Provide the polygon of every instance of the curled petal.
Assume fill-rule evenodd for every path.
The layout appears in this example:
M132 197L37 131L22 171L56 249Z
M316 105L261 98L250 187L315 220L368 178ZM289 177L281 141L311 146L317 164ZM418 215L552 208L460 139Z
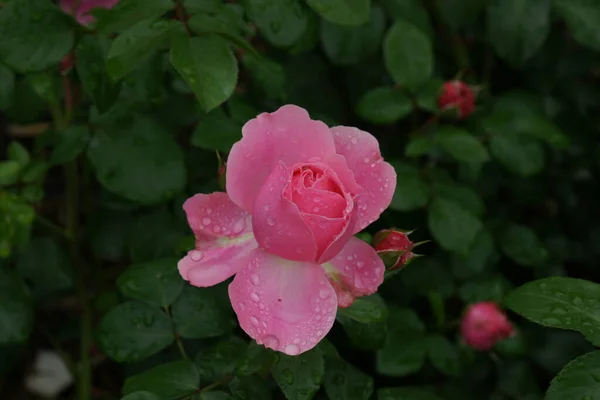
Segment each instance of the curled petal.
M233 146L228 158L226 175L227 191L233 201L247 211L251 212L257 195L267 178L280 161L289 166L315 158L321 159L329 155L335 154L335 148L331 133L326 125L319 121L311 120L307 111L300 107L292 105L286 105L272 113L264 113L247 122L242 129L243 138Z
M289 355L296 355L309 350L322 340L333 325L337 308L336 296L322 269L316 264L284 260L261 249L254 250L247 266L240 271L229 286L229 296L243 330L260 344Z
M198 240L207 240L217 237L236 237L251 232L251 219L249 214L232 202L227 194L222 192L217 192L210 194L197 194L187 200L183 205L187 217L188 223Z
M338 126L331 128L336 146L337 153L344 156L349 167L354 173L354 178L364 191L356 197L355 201L358 215L357 225L354 233L358 232L377 219L384 210L389 206L396 187L396 173L393 167L382 159L377 139L368 133L353 127Z
M346 307L350 306L356 297L364 296L374 294L383 281L385 269L384 264L373 248L363 241L354 237L352 237L338 254L328 262L322 265L328 275L332 285L336 291L338 298L338 303L340 307Z

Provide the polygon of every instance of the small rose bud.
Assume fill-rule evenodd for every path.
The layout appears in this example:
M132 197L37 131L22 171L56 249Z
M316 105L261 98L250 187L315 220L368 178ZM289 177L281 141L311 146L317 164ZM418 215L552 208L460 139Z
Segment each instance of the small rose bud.
M69 73L74 64L74 57L72 52L70 52L61 60L60 65L60 67L59 67L61 75L65 76Z
M411 231L405 231L394 229L388 229L378 232L373 238L373 244L374 248L383 261L387 268L391 270L400 268L407 265L413 258L420 256L413 253L412 250L421 243L414 244L409 238Z
M503 311L493 302L487 301L470 305L464 313L461 323L461 335L467 345L481 351L488 351L492 349L497 342L508 338L515 333L514 328Z
M475 95L473 89L464 82L457 80L452 80L443 84L438 100L438 106L441 111L450 110L455 110L457 114L458 119L465 119L473 113L475 106Z

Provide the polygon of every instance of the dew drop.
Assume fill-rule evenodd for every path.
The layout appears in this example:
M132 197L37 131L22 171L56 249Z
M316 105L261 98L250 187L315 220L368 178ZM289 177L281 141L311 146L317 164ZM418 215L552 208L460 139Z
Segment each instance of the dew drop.
M352 144L357 144L358 140L356 138L352 138L351 141Z
M367 157L366 157L362 160L366 163L367 163L371 160Z
M209 225L211 223L211 219L208 217L204 217L202 220L203 225Z
M188 253L188 254L191 260L196 262L200 261L203 257L203 253L201 251L195 250L193 250Z
M241 233L243 230L245 226L245 223L243 219L240 219L234 224L232 228L232 232L235 234Z
M330 291L325 288L322 288L319 292L319 296L321 299L325 299L329 297L330 295Z
M279 346L279 340L276 336L272 335L268 335L263 339L265 347L271 348L272 349L277 350Z
M314 207L313 209L313 213L314 212L316 213L320 211L320 208L318 207Z
M267 219L267 223L272 226L275 224L275 221L273 217L268 217Z
M259 302L260 300L260 298L258 294L254 292L252 292L250 296L250 299L255 302Z
M257 318L253 316L252 317L251 315L250 320L252 324L252 325L257 326L259 325L259 322Z
M215 233L219 233L221 229L220 228L219 226L214 226L213 228L213 232Z
M260 282L260 279L258 275L256 274L252 274L250 278L251 281L253 285L258 286Z
M285 347L284 351L286 354L294 356L294 355L298 355L300 353L300 349L298 345L294 344L289 344Z
M267 204L264 205L264 210L267 211L270 209L270 206Z
M358 268L362 268L364 266L364 262L362 261L357 261L356 265L357 265Z

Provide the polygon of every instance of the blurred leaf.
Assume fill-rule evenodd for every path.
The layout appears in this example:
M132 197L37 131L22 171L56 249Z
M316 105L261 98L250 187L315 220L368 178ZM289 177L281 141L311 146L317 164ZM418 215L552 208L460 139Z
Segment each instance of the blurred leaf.
M594 351L577 358L569 363L565 367L552 381L546 395L546 400L580 399L591 400L600 395L600 383L597 377L600 375L600 351Z
M235 337L228 340L222 340L215 345L207 349L202 351L196 355L194 362L199 374L201 382L205 385L209 382L214 382L229 376L233 375L234 370L242 357L244 357L247 344L243 341Z
M174 139L155 122L147 118L136 118L132 126L107 128L97 131L88 148L87 155L95 170L97 178L106 188L127 199L145 204L152 204L164 201L176 194L185 185L186 173L183 162L183 154Z
M16 265L17 270L31 287L33 294L37 297L42 297L55 292L71 288L73 284L72 270L68 256L64 250L53 240L49 238L38 237L31 240L28 245L19 255Z
M242 59L243 66L249 71L257 90L264 94L265 98L283 100L287 98L287 79L286 74L282 66L278 63L272 60L264 58L260 59L251 54L246 54ZM259 113L255 113L252 117L256 116Z
M393 26L387 31L384 41L383 46L385 65L388 72L396 83L410 90L414 90L420 85L428 80L432 76L434 59L432 45L428 37L418 28L409 22L401 19L397 19Z
M114 39L110 47L106 61L106 68L110 77L115 81L121 79L146 62L153 56L166 41L170 30L175 26L173 21L163 20L158 20L152 18L141 21L137 23Z
M19 174L21 167L19 163L15 161L0 161L0 185L11 185L17 182Z
M175 400L185 396L189 396L199 389L199 379L198 372L192 362L188 360L180 360L157 366L141 373L128 378L125 382L122 393L127 394L139 391L147 391L157 395L161 400Z
M229 309L229 304L224 304L219 297L217 291L218 288L197 288L186 284L183 288L182 293L172 306L172 316L175 329L183 338L208 338L218 336L229 332L234 326Z
M107 55L107 49L108 45L107 41L101 41L98 36L88 35L84 35L78 43L75 52L77 74L84 90L90 97L100 113L107 111L113 104L116 100L120 91L120 87L111 81L104 66L104 61Z
M427 350L428 356L432 364L441 372L450 376L459 376L461 367L460 363L459 354L455 346L445 337L441 335L432 335L427 338Z
M318 14L323 18L331 22L342 25L352 25L354 26L363 24L368 20L371 0L306 0L308 5Z
M363 119L375 124L391 124L401 119L410 113L413 108L412 100L398 90L392 87L379 87L366 92L359 101L356 107L356 113Z
M121 398L121 400L160 400L160 397L152 393L144 391L138 391L131 393Z
M433 150L436 146L436 141L434 137L430 135L425 135L422 134L411 137L406 147L405 152L406 157L416 157L421 156L427 154Z
M270 368L270 365L274 362L276 353L271 350L259 345L254 341L250 341L246 350L239 361L236 369L235 374L239 376L248 376Z
M173 342L174 338L171 322L163 312L142 302L131 301L122 304L110 311L101 321L98 333L98 340L101 347L108 356L119 362L130 362L143 360L168 346ZM133 388L128 392L132 392L139 389Z
M358 298L352 303L352 305L346 308L340 308L337 313L340 314L355 321L365 324L377 322L382 322L387 320L387 309L384 301L377 293L372 295Z
M16 141L12 141L9 145L7 151L9 160L17 162L21 168L25 168L30 161L30 156L28 150L20 143Z
M503 230L498 239L500 247L506 255L518 264L525 266L529 266L533 267L542 265L548 258L548 252L533 230L523 225L511 224Z
M428 223L432 234L442 247L450 251L466 254L470 248L475 238L482 226L481 221L470 212L453 200L442 197L435 197L429 206Z
M487 20L488 36L497 54L513 66L521 66L533 56L542 46L550 31L550 20L551 0L541 0L533 2L526 0L491 0L487 10Z
M359 400L369 400L373 392L374 383L372 378L352 365L341 359L326 358L324 382L325 391L330 399Z
M333 64L342 65L351 65L371 56L377 52L380 46L381 41L385 26L385 16L380 7L375 6L371 9L369 22L359 26L350 26L340 25L324 20L321 21L320 37L324 52Z
M85 150L90 140L90 133L87 126L75 125L71 125L63 130L57 132L53 142L53 148L49 160L50 164L55 165L64 164L73 160Z
M486 148L477 138L465 130L451 126L441 126L435 130L435 139L444 150L459 162L472 163L482 163L490 160L490 158Z
M236 87L238 76L237 62L232 52L224 41L217 36L209 34L199 37L190 38L182 32L178 32L172 36L171 63L193 90L201 106L205 112L211 111L229 98ZM210 62L205 61L210 58Z
M534 175L541 171L544 166L544 152L541 146L536 142L524 137L518 136L514 135L493 135L490 142L490 150L493 156L499 160L510 172L526 177Z
M401 179L397 179L397 185L390 206L391 209L402 211L408 211L420 208L426 205L429 200L429 187L425 181L421 178L420 173L417 169L409 165L394 161L392 164L397 174Z
M464 28L473 25L478 21L478 17L482 14L488 4L489 0L446 0L441 3L441 10L445 19L448 23L451 26L455 29Z
M174 2L167 0L119 0L113 8L109 10L99 18L96 28L100 33L109 33L122 31L131 27L143 20L150 19L155 19L161 16L170 10L174 8Z
M4 65L0 64L0 110L7 110L11 103L15 87L15 76L14 72Z
M242 138L241 129L242 125L225 114L224 108L218 108L203 116L198 123L191 137L191 144L209 150L218 150L224 152L229 152L234 143Z
M431 292L435 292L445 298L452 296L454 292L454 285L453 278L449 270L445 264L445 260L443 261L436 257L429 256L416 259L403 269L400 276L406 288L410 288L410 290L422 296L428 296Z
M90 238L89 239L94 255L100 259L114 262L123 258L126 248L127 234L134 221L134 217L129 212L113 210L108 210L104 208L94 213L88 226Z
M378 400L443 400L435 395L427 391L415 388L405 387L400 387L396 388L384 388L378 390Z
M460 288L459 293L460 298L467 304L475 303L485 301L493 301L499 303L501 303L506 292L510 289L509 284L504 277L500 276L493 277L495 278L476 281L468 281Z
M28 339L33 323L33 311L30 299L25 286L21 279L16 272L0 267L0 327L0 344L12 344L24 342Z
M583 45L595 50L600 51L600 31L598 28L597 21L600 20L600 3L592 0L553 0L554 9L566 22L574 38Z
M119 277L117 281L117 285L123 294L135 300L142 300L159 307L167 307L176 299L180 292L183 285L183 281L176 267L178 260L173 258L166 258L150 262L140 264L136 264L126 269Z
M170 257L174 255L174 249L176 245L183 236L172 213L165 207L151 209L149 212L143 214L137 218L130 227L128 235L128 242L129 254L132 261L136 263L155 260L157 258Z
M478 193L469 187L460 185L453 183L448 183L433 179L434 180L432 190L436 195L455 202L465 209L469 211L474 215L480 217L484 215L485 211L485 205L483 200Z
M521 359L517 361L510 361L504 364L502 369L498 369L498 385L504 393L514 399L540 399L542 394L537 384L535 371L531 364Z
M291 356L281 353L278 354L278 359L272 367L271 370L273 376L278 385L288 400L308 400L312 399L322 383L325 370L323 354L320 348L316 347L311 350L296 356Z
M391 17L395 19L400 18L408 21L413 24L423 32L432 37L434 32L431 23L428 12L423 5L423 3L418 0L383 0L382 3L387 10Z
M272 397L270 386L260 377L256 375L252 376L235 377L230 381L229 386L235 400L248 400L253 399L270 400Z
M25 183L37 183L42 184L47 171L49 166L45 161L41 160L33 160L23 169L21 177L21 181ZM22 192L23 198L26 195Z
M208 391L210 392L206 392L198 394L191 398L191 400L233 400L233 397L229 394L225 392L219 391Z
M43 70L58 64L73 46L74 36L68 16L51 3L45 0L12 0L0 9L0 60L18 72L23 73Z
M505 302L510 309L539 324L552 327L580 331L591 342L596 346L600 345L600 299L600 285L592 282L579 279L562 277L552 277L527 283L510 293Z
M307 27L308 19L308 11L301 0L247 0L245 4L249 16L256 24L260 31L267 41L277 47L286 47L290 46L300 39Z

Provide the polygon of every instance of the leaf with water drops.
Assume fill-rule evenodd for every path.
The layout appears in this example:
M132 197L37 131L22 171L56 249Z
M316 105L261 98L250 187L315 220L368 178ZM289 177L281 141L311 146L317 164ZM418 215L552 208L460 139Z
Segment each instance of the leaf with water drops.
M194 363L197 368L200 378L204 385L232 375L239 361L244 355L247 345L244 341L236 337L232 337L221 341L209 348L203 350L198 353L194 359Z
M286 47L290 46L300 39L307 28L309 13L301 0L247 0L246 7L249 16L255 22L265 39L275 46L280 47Z
M251 341L238 363L235 373L240 376L247 376L267 369L275 361L276 353L271 350L266 348L262 345L258 345L255 341Z
M327 21L342 25L361 25L369 19L371 0L307 0L307 4L318 14Z
M183 288L182 293L172 306L172 316L176 331L183 337L193 339L206 338L218 336L231 331L235 324L233 320L227 298L219 293L222 288L221 286L206 288L199 288L186 284Z
M231 392L236 400L255 400L253 399L270 400L272 397L272 390L270 385L259 375L249 376L235 377L230 381L229 386Z
M320 348L316 347L309 351L297 356L290 356L280 353L277 362L272 366L271 371L278 385L288 400L311 400L318 390L323 380L324 370L324 359L323 354Z
M136 375L129 377L125 382L122 393L127 394L139 391L147 391L157 395L162 400L173 400L190 395L197 391L200 383L198 373L193 363L188 360L181 360L160 365Z
M441 398L430 392L423 389L410 387L398 387L396 388L384 388L378 390L378 400L442 400Z
M177 269L177 259L169 258L165 258L150 262L134 265L126 269L117 280L117 285L123 294L133 299L146 301L153 305L161 307L165 307L169 305L176 299L180 292L183 285L183 281Z
M557 328L575 330L579 331L591 342L596 346L600 346L600 284L584 280L564 277L552 277L527 283L510 293L506 300L506 305L512 310L533 321L542 325Z
M190 38L182 32L177 32L172 35L171 62L174 67L193 90L203 110L209 112L228 99L232 94L236 86L238 78L238 68L236 60L226 41L213 34L208 34L198 37Z
M120 0L113 8L101 14L96 27L97 31L104 33L110 33L126 29L143 20L151 18L158 18L174 7L174 3L169 0Z
M600 351L594 351L577 358L569 363L564 368L552 381L546 395L546 400L563 400L567 399L580 400L600 400Z
M142 302L133 301L121 304L109 312L102 320L99 327L98 338L100 346L108 356L119 362L130 362L142 360L170 345L174 339L171 322L163 312Z
M331 359L327 358L325 365L325 373L324 384L325 390L330 400L366 400L370 398L373 392L373 378L363 372L354 366L341 359Z
M387 320L387 308L383 299L377 294L373 294L373 295L357 298L350 307L344 308L340 308L338 311L338 315L340 314L350 318L361 323L381 322Z

